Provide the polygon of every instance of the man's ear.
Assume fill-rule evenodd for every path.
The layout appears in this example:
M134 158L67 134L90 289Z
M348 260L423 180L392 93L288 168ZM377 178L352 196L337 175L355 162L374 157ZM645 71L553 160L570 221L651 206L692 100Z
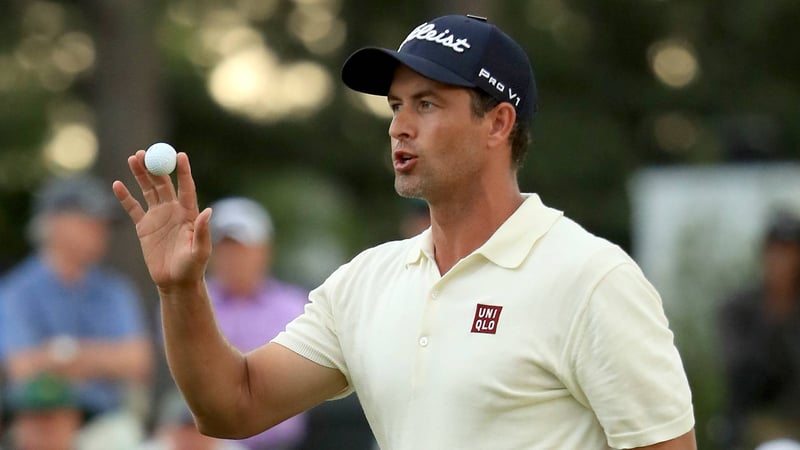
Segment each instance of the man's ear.
M501 102L493 109L487 113L487 118L491 121L489 131L488 141L490 146L498 146L508 142L512 130L516 120L516 110L509 102Z

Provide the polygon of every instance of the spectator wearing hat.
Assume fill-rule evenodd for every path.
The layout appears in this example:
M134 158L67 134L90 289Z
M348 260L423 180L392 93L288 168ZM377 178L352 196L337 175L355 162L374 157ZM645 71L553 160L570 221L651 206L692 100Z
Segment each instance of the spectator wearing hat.
M12 386L23 384L43 373L58 375L71 384L76 407L86 420L124 407L125 389L128 382L142 383L148 380L152 367L151 346L142 319L140 300L130 281L122 275L102 266L101 261L106 252L111 223L121 213L108 188L91 176L56 177L44 185L35 197L29 231L35 252L10 270L4 278L0 292L0 332L3 345L3 365Z
M214 212L210 224L213 248L208 273L208 290L220 329L231 344L244 353L266 344L282 330L286 324L302 313L308 298L307 290L276 279L271 273L273 262L274 228L268 212L256 201L241 197L229 197L213 203L211 207ZM302 441L306 433L307 414L301 414L285 421L272 429L242 441L251 450L269 450L294 448Z
M11 429L11 448L19 450L74 450L82 421L81 412L77 405L70 384L60 377L50 374L42 373L23 382L14 385L8 394L8 407L14 418Z
M765 231L761 256L762 275L759 281L736 292L722 303L719 313L719 324L724 372L728 391L725 416L726 424L723 446L727 449L750 448L768 439L787 438L800 438L800 217L788 210L779 210L773 216Z

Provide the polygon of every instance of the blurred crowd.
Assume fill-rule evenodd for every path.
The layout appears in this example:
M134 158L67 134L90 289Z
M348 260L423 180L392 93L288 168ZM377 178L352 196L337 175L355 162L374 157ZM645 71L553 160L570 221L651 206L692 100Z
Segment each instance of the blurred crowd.
M722 364L726 385L726 401L723 414L724 419L720 440L724 449L749 449L760 444L765 448L800 449L800 330L800 218L786 208L775 211L764 233L760 251L760 278L740 287L721 302L718 319ZM780 448L776 442L784 442Z
M172 385L153 396L156 373L165 363L157 310L150 314L143 309L158 302L144 301L128 277L103 264L113 225L125 215L105 184L89 176L50 179L35 195L28 231L33 252L4 273L0 285L0 449L39 450L99 449L162 450L316 450L374 450L375 444L356 396L324 403L261 434L238 442L216 439L201 435L180 392ZM719 302L717 322L726 394L716 440L722 449L800 450L800 218L787 208L775 212L765 228L760 249L760 276L735 289ZM243 353L265 344L304 309L307 289L279 280L272 274L276 230L264 205L245 197L229 197L214 202L211 225L213 251L207 274L209 292L221 331ZM423 202L412 202L398 229L399 238L413 236L429 226L427 207Z
M108 186L92 176L82 176L49 179L35 195L28 230L32 253L3 274L0 284L0 417L0 449L37 450L299 450L332 449L371 450L375 443L356 396L322 405L288 420L263 433L244 440L228 441L204 436L196 429L191 412L174 384L156 390L159 368L166 370L158 312L145 310L158 302L143 300L129 277L103 264L114 224L125 215ZM211 227L213 251L207 274L209 291L220 329L232 345L244 353L266 343L304 310L308 290L282 281L272 275L274 235L272 219L264 207L252 199L233 197L215 201Z

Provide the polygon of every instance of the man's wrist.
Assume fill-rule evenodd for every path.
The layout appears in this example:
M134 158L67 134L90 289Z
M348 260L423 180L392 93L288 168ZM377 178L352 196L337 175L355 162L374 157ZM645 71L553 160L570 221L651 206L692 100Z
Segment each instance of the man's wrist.
M157 285L158 294L161 300L166 302L175 300L179 301L188 297L206 296L206 287L205 278L199 280L187 283L179 283L162 286L161 285Z

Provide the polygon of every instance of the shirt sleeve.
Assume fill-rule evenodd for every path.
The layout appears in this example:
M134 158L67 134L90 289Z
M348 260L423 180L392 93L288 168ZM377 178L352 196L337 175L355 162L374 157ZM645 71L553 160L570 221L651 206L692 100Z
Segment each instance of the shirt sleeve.
M666 319L660 297L635 264L623 263L612 269L591 291L583 309L579 313L574 329L574 345L570 350L569 356L576 398L593 410L605 432L609 446L615 448L631 448L654 444L675 438L691 430L694 424L691 394L683 366Z
M277 343L322 366L337 369L343 373L348 382L348 387L333 398L342 398L353 392L352 385L337 330L335 307L336 302L342 300L342 286L350 264L346 264L338 269L320 286L309 293L309 301L306 305L302 314L287 325L285 330L277 335L272 341Z

